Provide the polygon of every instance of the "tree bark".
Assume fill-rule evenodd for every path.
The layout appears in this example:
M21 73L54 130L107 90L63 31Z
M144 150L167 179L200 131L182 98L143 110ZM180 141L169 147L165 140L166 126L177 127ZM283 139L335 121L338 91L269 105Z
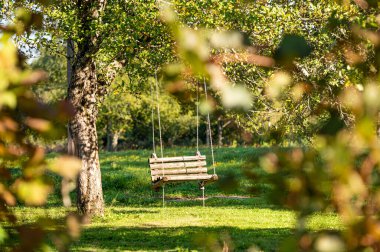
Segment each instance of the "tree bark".
M72 66L73 66L74 54L74 44L71 38L67 39L66 58L67 56L67 84L69 90L71 86L71 84L73 71ZM72 138L72 135L69 128L69 124L68 127L68 136L67 151L69 155L76 155L75 150L74 142Z
M77 183L77 205L79 213L90 215L104 215L104 204L101 179L101 175L98 152L98 140L96 128L96 122L98 113L97 100L98 102L97 91L98 84L95 65L92 58L88 57L84 57L76 62L73 68L73 81L68 93L68 97L75 109L75 113L69 124L75 147L77 156L82 160L82 167L79 173Z
M66 207L71 207L72 205L71 199L69 194L74 188L75 190L75 186L73 186L73 181L70 180L66 178L62 178L61 185L61 192L63 204ZM68 88L70 87L72 78L72 68L74 56L74 44L71 38L70 38L68 39L67 40L67 48L66 52L67 62L67 82ZM67 127L68 138L67 145L67 151L69 155L76 155L75 150L74 142L70 131L69 124Z

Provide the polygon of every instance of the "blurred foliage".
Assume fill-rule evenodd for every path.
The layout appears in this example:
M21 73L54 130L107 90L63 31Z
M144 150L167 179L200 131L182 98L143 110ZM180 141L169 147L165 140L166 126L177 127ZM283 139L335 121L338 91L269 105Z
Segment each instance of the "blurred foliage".
M79 238L80 218L73 214L69 214L62 220L53 220L44 217L32 224L20 224L12 211L12 207L16 205L39 206L44 205L53 188L52 172L65 178L74 180L80 167L80 161L72 157L66 156L58 157L50 163L46 162L43 147L32 144L29 140L29 133L35 134L44 139L51 139L62 135L65 131L65 124L72 113L71 107L63 101L53 103L49 105L36 99L32 91L32 86L46 79L46 73L40 70L32 71L27 68L23 58L19 53L13 41L14 36L29 32L32 26L36 28L41 27L42 15L19 7L14 14L15 22L6 26L1 26L0 41L0 172L0 247L2 251L24 251L49 250L52 245L60 251L66 251L71 240ZM14 167L21 167L21 173L12 172Z
M352 3L346 1L340 4L332 1L306 1L299 2L263 1L262 10L267 10L265 18L267 23L273 6L276 11L276 20L270 24L277 26L292 24L292 26L281 29L281 39L273 53L276 66L264 79L265 87L264 94L269 101L271 108L279 114L278 121L303 107L302 98L307 96L307 110L302 112L309 118L315 118L309 122L313 130L309 148L294 148L269 154L261 160L261 165L270 176L270 180L275 189L272 196L273 201L297 212L296 236L286 241L280 249L282 251L378 251L380 247L380 222L378 212L380 208L378 174L380 152L378 135L380 103L378 99L380 92L378 80L379 64L379 19L377 6L372 9L373 4L363 0ZM189 65L189 70L182 70L179 74L190 73L196 76L206 76L213 87L223 94L227 81L220 67L209 62L211 46L207 42L204 31L193 30L183 25L178 25L177 16L169 6L163 7L162 16L171 29L178 46L177 51L185 65ZM346 228L340 232L322 231L317 233L309 231L306 226L306 218L318 211L336 211L342 218ZM224 62L247 62L247 56L232 60L225 56ZM278 128L277 133L270 135L274 138L283 138L284 128ZM290 18L292 22L281 22L277 14L282 14L285 19ZM312 25L305 30L297 32L297 25L302 27L306 24ZM287 13L293 10L303 15L293 16ZM228 92L228 96L244 97L233 92ZM262 61L249 62L268 67ZM317 22L312 23L308 22L309 17ZM310 106L310 99L314 99L314 105ZM312 32L312 37L304 32ZM179 83L181 78L174 78ZM231 33L227 38L233 39ZM240 55L234 52L235 58ZM229 45L226 39L224 45ZM317 29L322 25L323 29Z
M351 26L352 22L360 22L365 18L358 7L354 3L344 7L333 1L295 1L291 2L279 1L264 1L260 4L247 4L246 8L256 14L242 16L237 28L248 34L253 46L258 53L272 57L277 60L274 68L263 68L242 63L224 64L225 73L235 82L244 83L248 86L254 96L253 109L245 113L240 113L230 116L237 120L241 127L252 131L253 139L260 139L264 142L270 141L274 144L289 142L300 144L306 144L315 131L315 122L325 118L326 114L311 115L311 111L318 107L321 101L337 101L336 95L338 90L361 74L356 70L351 68L340 51L332 57L331 52L335 50L342 41L352 36ZM279 103L272 99L272 95L276 96L280 95L283 102ZM336 103L336 109L341 112L340 105ZM270 92L277 89L277 95ZM349 121L346 114L345 121Z
M341 105L337 101L337 95L340 88L362 78L363 71L351 67L351 61L346 59L360 61L360 57L369 58L373 57L372 43L355 44L347 41L353 41L355 36L351 26L354 23L360 25L373 25L373 19L368 21L366 16L354 2L342 5L335 1L260 1L254 4L247 1L225 1L216 3L212 1L190 1L183 3L175 1L168 5L161 4L163 20L168 24L177 43L175 48L182 62L164 68L164 80L168 81L169 91L180 89L184 81L193 82L189 76L197 77L202 82L204 76L213 89L210 94L224 105L223 109L218 109L214 102L210 104L226 124L229 120L240 131L242 142L258 144L307 144L316 130L316 122L326 119L327 113L311 114L321 102L335 102L335 109L344 115L344 124L350 124L350 116L341 109ZM283 103L275 102L266 91L277 84L282 85L282 89L277 89L282 96ZM239 106L246 109L231 109ZM165 10L169 7L176 12ZM342 45L345 51L339 49ZM243 139L250 135L247 140Z
M297 212L296 236L286 241L279 250L284 251L378 251L380 247L380 222L378 213L380 206L379 168L380 154L378 129L380 104L378 98L380 94L378 79L379 67L378 63L379 51L377 42L380 38L377 32L380 24L372 21L378 19L378 9L372 9L367 6L366 11L361 13L359 18L351 17L351 35L339 40L329 54L330 59L343 57L348 71L343 76L346 80L344 85L337 86L332 93L336 99L323 99L309 112L311 117L323 117L315 123L315 133L308 148L294 148L287 151L278 151L267 155L261 159L261 165L270 176L269 180L274 186L271 199L278 204L289 208ZM334 211L340 215L345 226L341 232L321 231L317 233L308 230L306 226L306 218L319 211ZM286 98L282 96L283 90L294 85L296 79L286 62L282 72L276 72L275 83L270 82L266 93L278 107L285 106ZM302 46L298 45L302 39L293 40L293 46L283 46L288 38L284 37L278 50L292 59L292 64L297 64L293 59L294 49L299 48L299 55L303 54ZM324 89L331 87L327 76L322 75L318 81ZM302 86L313 86L313 79L310 75ZM300 96L294 95L291 102L297 102ZM350 78L350 72L356 72L355 78ZM328 29L337 29L334 25ZM356 1L362 3L367 1Z
M175 86L180 87L184 79L179 76L185 76L190 74L201 80L207 79L213 89L220 93L221 100L224 106L228 108L241 107L247 109L251 107L251 96L244 86L232 85L226 77L217 63L218 59L213 59L210 52L213 47L215 49L220 47L227 48L244 48L244 36L237 32L220 32L211 30L197 29L192 29L179 21L178 16L168 3L161 3L161 17L170 28L173 36L177 40L176 47L177 51L183 64L179 63L175 66L165 69L165 79L172 88Z

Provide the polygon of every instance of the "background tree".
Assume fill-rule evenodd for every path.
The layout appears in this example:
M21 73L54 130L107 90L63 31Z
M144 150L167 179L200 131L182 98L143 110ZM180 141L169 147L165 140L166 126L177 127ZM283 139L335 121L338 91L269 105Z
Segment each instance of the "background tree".
M154 115L154 122L157 130L158 121L156 104L157 105L156 97L155 80L154 78L147 79L143 84L141 79L131 75L129 79L125 73L124 78L116 78L113 85L111 85L110 93L105 99L101 107L99 117L98 127L100 131L100 135L106 137L107 148L115 142L111 140L115 134L123 139L123 146L131 148L151 148L152 140L152 129L151 122L152 108ZM166 94L164 89L159 87L159 99L162 128L162 134L165 145L184 144L195 143L195 129L196 119L194 115L195 103L189 110L179 102L177 98L170 95ZM151 95L150 85L152 85L154 98Z
M30 64L32 69L41 69L48 73L48 78L43 81L41 85L37 85L32 88L37 97L43 101L49 103L55 102L61 100L65 97L67 92L66 73L66 58L61 55L49 53L50 52L46 51L40 51L40 56Z
M132 123L132 114L137 110L141 109L140 102L137 97L133 96L129 91L128 84L129 80L127 75L125 74L120 77L116 78L111 85L108 91L108 94L105 98L100 108L100 111L98 124L100 130L104 129L106 137L106 151L116 151L119 139L126 131L130 130ZM101 136L105 134L100 133Z

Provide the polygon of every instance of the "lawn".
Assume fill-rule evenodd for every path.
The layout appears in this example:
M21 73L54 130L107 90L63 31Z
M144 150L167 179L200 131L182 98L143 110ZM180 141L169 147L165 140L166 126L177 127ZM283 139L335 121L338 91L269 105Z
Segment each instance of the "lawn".
M270 190L270 186L257 181L247 179L244 175L244 169L254 170L261 177L265 175L257 165L247 164L247 160L254 158L268 151L268 149L240 148L221 148L216 150L217 172L220 178L220 182L206 186L206 207L202 207L201 194L196 183L185 183L166 186L166 206L162 207L161 194L153 192L150 187L150 180L147 162L150 152L146 150L136 150L112 153L101 153L102 180L106 205L105 218L94 218L91 223L84 226L81 237L72 246L72 251L169 251L217 250L222 248L223 244L238 251L245 251L251 248L257 248L261 251L274 251L287 237L291 236L295 221L295 213L272 205L267 201L265 195ZM15 209L17 214L22 221L26 223L42 216L56 218L64 216L67 210L61 206L57 187L56 193L49 199L48 207L38 208L19 207ZM313 230L342 228L338 217L334 214L321 213L310 218L308 224L309 228ZM178 148L166 150L166 155L192 155L193 149ZM202 153L208 154L207 150L202 150Z

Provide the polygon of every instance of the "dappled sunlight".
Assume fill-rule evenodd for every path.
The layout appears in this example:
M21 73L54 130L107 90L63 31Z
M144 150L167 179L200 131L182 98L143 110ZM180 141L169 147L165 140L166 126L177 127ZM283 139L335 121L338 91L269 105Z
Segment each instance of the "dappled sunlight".
M186 249L199 249L205 244L199 244L194 237L208 235L219 237L227 234L231 237L231 241L238 250L244 250L255 244L267 250L272 250L291 233L295 222L295 214L290 211L255 208L250 209L229 207L211 208L193 207L186 206L177 208L167 207L141 208L117 207L106 210L107 221L95 220L92 224L85 227L81 240L74 245L73 250L100 249L111 250L115 249L148 250L161 250L181 248ZM311 218L309 226L313 231L325 228L336 229L340 227L340 221L336 215L320 215ZM315 222L322 217L325 222ZM95 240L93 232L99 232Z
M241 207L236 207L232 204L229 206L223 206L216 208L212 207L190 206L183 205L175 207L169 206L164 208L160 207L108 207L105 213L105 218L94 218L84 228L107 226L120 227L154 227L158 226L165 227L178 227L194 225L194 221L197 221L196 225L201 227L226 226L233 226L241 228L248 228L261 229L267 227L269 223L273 228L290 228L294 226L295 218L295 213L288 210L267 208L260 206L248 206L245 204ZM24 207L22 208L15 208L15 214L24 223L32 222L37 216L49 217L54 219L58 219L64 216L68 212L74 210L61 207L40 208L36 207ZM336 214L328 213L317 213L308 219L308 226L314 230L325 228L337 229L342 227L340 219ZM224 200L222 197L219 202Z

